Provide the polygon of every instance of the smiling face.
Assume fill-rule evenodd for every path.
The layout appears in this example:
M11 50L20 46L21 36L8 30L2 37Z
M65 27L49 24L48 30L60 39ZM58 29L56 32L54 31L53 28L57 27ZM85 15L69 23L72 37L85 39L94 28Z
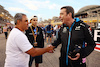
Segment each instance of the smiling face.
M71 17L70 12L68 15L65 8L63 9L61 9L59 19L60 17L61 21L65 24L69 24L67 23L69 22Z

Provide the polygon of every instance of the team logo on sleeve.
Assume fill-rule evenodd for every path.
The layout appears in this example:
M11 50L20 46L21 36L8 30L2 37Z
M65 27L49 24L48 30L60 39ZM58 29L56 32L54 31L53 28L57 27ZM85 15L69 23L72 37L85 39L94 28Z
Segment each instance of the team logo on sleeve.
M91 36L94 36L92 34L92 30L90 26L88 29Z
M85 27L85 25L81 23L80 24L80 25Z

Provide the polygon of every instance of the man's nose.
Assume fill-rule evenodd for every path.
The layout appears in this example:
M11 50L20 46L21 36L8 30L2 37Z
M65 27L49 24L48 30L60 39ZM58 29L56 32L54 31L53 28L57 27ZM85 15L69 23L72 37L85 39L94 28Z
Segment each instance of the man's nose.
M61 16L58 17L61 18Z
M27 24L30 24L30 22L27 22Z

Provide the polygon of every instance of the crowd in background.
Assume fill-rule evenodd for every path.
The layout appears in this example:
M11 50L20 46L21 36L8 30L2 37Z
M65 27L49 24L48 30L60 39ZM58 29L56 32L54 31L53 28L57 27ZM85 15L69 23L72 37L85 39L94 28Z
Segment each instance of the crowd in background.
M55 36L57 40L58 35L58 32L61 26L62 25L57 25L53 26L50 22L48 25L40 24L37 25L41 28L42 28L43 35L45 40L46 40L47 43L52 43L52 40L54 36ZM48 41L49 39L50 41L51 42Z

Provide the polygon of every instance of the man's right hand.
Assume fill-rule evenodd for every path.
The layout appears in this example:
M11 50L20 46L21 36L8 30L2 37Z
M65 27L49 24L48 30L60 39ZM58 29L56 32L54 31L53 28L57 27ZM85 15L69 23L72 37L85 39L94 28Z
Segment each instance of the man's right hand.
M48 45L47 47L43 48L34 48L34 47L27 51L25 52L28 54L34 57L35 56L41 55L47 52L55 50L53 48L55 47L51 46Z
M53 48L53 50L47 51L50 53L54 53L55 50L54 50L54 46L50 45L47 46Z
M46 50L47 52L55 50L53 48L53 46L49 45L48 45L46 48Z

